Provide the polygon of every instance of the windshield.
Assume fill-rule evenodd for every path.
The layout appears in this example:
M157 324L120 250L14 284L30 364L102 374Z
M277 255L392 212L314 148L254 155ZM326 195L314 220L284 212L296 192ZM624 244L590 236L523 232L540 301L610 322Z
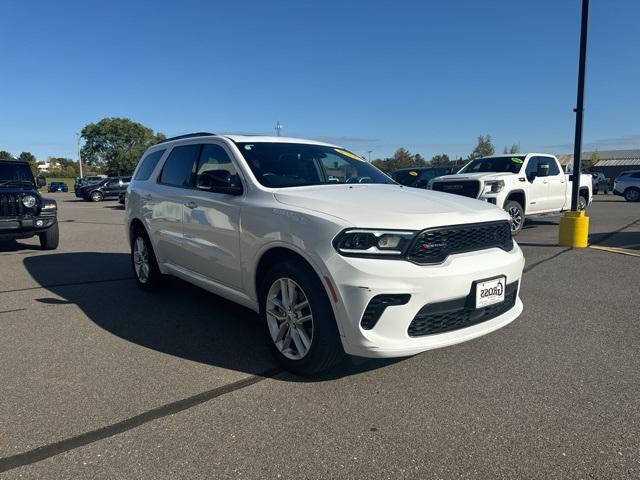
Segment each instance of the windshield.
M459 174L470 173L492 172L515 173L519 173L520 170L524 162L524 156L506 156L502 157L493 157L481 158L474 160L469 163L458 172Z
M364 183L393 184L393 180L355 154L339 148L308 144L284 143L236 143L257 179L264 186L277 188L301 186L352 183Z
M0 186L5 185L16 184L33 185L34 182L32 173L28 164L22 162L15 161L11 162L0 162Z

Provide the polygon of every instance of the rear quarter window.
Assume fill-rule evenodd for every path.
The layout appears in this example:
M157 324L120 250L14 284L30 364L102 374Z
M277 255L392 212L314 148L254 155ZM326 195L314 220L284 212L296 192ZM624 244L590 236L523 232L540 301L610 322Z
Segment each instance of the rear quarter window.
M151 175L165 151L165 149L157 150L148 154L141 160L141 164L135 176L135 181L144 181L149 179ZM129 182L130 180L124 180Z

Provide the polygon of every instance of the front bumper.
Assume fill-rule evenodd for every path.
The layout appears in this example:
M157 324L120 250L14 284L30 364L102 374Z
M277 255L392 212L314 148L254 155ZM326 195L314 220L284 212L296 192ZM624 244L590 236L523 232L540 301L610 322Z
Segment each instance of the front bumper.
M7 218L0 218L0 240L15 239L23 239L30 238L45 231L57 223L57 219L55 215L42 215L38 216L23 217Z
M410 336L408 330L411 323L421 309L427 305L468 297L472 289L473 282L502 275L506 276L508 284L521 283L524 258L520 249L514 241L514 247L509 253L497 248L453 255L440 265L420 266L404 260L367 259L342 257L336 253L327 266L335 283L339 299L334 308L341 331L344 349L349 354L366 357L397 357L406 356L467 341L494 331L509 323L519 316L523 308L518 291L513 307L496 317L456 330L422 336ZM373 328L367 330L361 327L362 316L371 299L377 295L410 294L410 299L406 304L387 307Z

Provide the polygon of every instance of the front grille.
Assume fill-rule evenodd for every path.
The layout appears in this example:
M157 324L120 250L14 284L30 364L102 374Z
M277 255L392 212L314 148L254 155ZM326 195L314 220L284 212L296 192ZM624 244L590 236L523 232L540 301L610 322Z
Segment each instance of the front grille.
M505 298L503 302L479 309L474 309L475 295L473 291L466 297L449 301L425 305L416 315L408 328L408 336L416 337L452 331L472 326L497 317L505 313L516 305L518 282L507 285L505 292Z
M0 193L0 218L5 217L18 217L23 215L24 211L24 207L22 203L22 194L6 193Z
M443 262L449 255L453 254L480 250L497 247L509 252L513 247L510 225L508 221L491 222L431 228L420 232L407 251L406 258L414 263L423 264L433 264Z
M465 196L466 197L477 198L480 187L480 182L473 180L460 180L458 181L445 181L435 182L431 185L433 190Z

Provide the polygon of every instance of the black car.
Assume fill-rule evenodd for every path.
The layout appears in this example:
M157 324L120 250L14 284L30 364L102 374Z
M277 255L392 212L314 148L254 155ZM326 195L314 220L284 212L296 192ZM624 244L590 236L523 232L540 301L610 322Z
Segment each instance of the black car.
M75 196L82 199L82 194L81 192L83 188L92 185L99 183L105 180L106 177L94 176L87 176L80 178L76 178L74 184L74 188Z
M445 167L424 167L400 169L390 173L390 176L397 182L402 185L406 186L426 189L428 184L431 179L444 175L455 174L462 167L454 166L447 166Z
M131 176L126 177L110 177L99 183L86 186L81 188L81 194L84 199L88 201L99 202L106 199L114 198L118 198L120 193L126 191L131 181Z
M37 184L28 163L16 160L0 160L0 240L25 239L38 235L42 249L50 250L56 249L59 243L59 229L57 219L57 204L54 199L43 199L37 188L45 185L45 180L39 178Z

